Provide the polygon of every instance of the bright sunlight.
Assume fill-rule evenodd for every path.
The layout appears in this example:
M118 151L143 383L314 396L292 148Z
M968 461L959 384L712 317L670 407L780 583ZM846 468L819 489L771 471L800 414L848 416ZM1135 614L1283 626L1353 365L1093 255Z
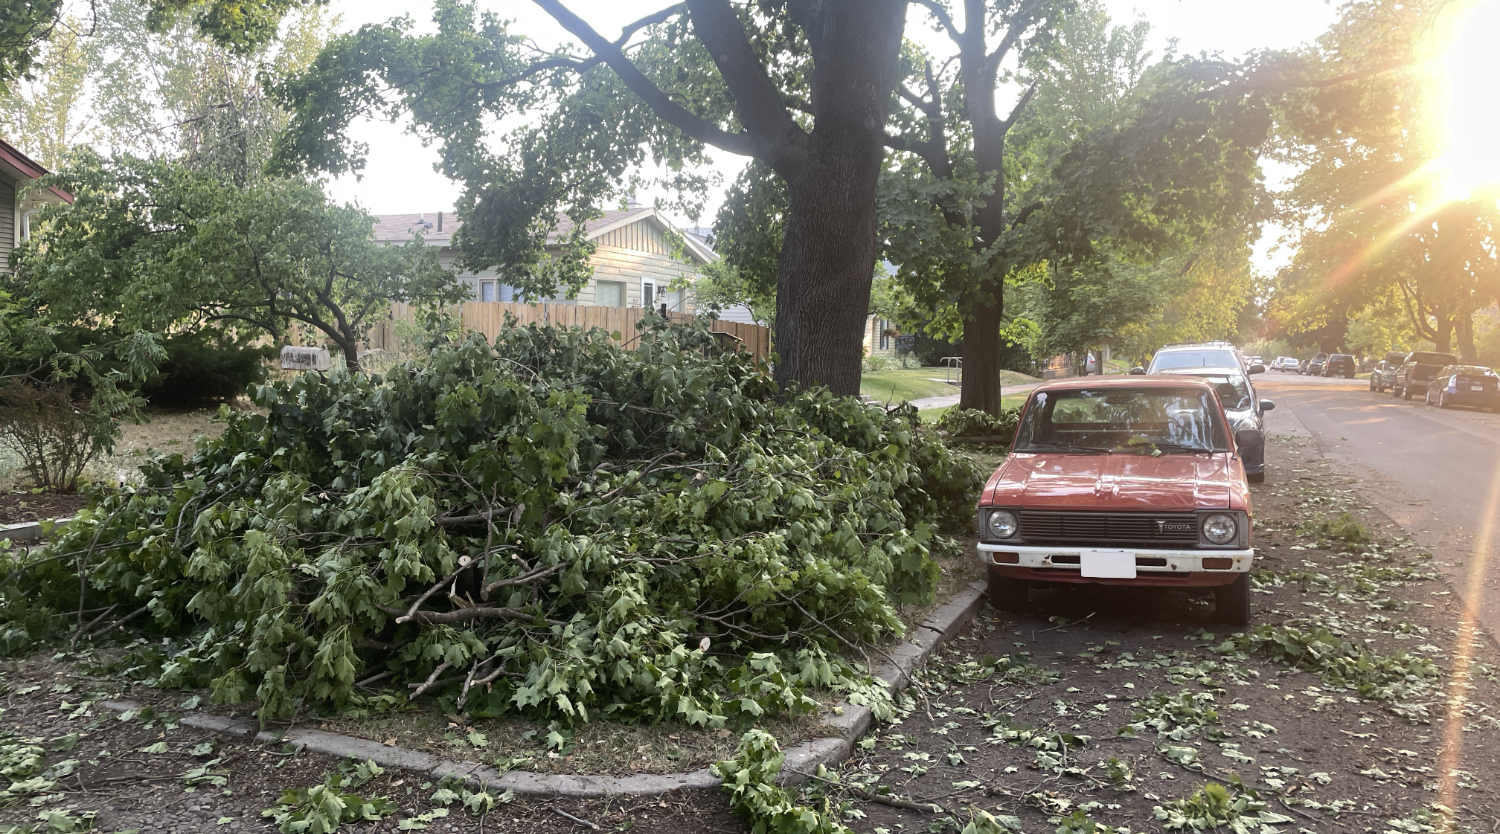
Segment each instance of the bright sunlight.
M1439 110L1445 116L1440 134L1443 149L1437 167L1444 194L1448 199L1466 199L1476 191L1500 188L1500 84L1500 0L1481 0L1461 12L1452 30L1452 39L1441 60L1447 106Z

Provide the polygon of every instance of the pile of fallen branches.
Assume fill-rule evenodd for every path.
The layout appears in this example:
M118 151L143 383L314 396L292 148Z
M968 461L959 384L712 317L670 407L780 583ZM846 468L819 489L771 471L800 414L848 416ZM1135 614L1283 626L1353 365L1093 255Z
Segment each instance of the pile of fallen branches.
M381 377L336 371L261 387L254 396L263 413L230 414L225 433L190 457L158 457L143 468L143 484L104 495L43 553L4 569L2 641L13 650L73 628L73 638L120 629L127 621L173 639L152 663L161 686L210 686L217 702L257 701L262 718L359 703L376 689L443 699L445 706L479 715L517 713L572 722L605 712L627 718L718 725L762 714L812 709L809 688L831 688L868 701L879 696L860 667L865 648L902 631L896 604L931 599L938 572L929 554L943 528L969 524L979 473L952 456L909 408L890 412L822 392L779 392L759 362L743 354L722 354L702 329L661 324L628 352L601 333L511 326L491 348L481 337L431 346L428 354Z

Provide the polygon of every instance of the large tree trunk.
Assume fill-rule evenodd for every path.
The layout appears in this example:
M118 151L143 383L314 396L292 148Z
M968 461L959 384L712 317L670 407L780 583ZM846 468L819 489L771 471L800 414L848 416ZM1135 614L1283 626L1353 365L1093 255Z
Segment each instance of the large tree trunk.
M1445 353L1450 352L1453 329L1452 319L1446 314L1438 314L1437 319L1437 325L1434 339L1436 352Z
M852 396L859 394L863 353L863 330L866 323L876 251L874 192L880 167L846 159L844 165L834 164L808 166L814 169L798 181L789 182L789 212L778 278L776 325L776 378L779 384L824 385L836 394Z
M1001 407L1001 388L999 374L999 332L1003 307L1002 291L994 289L986 300L982 292L980 302L970 304L964 316L963 373L959 407L982 411L998 417Z
M1460 361L1466 364L1474 364L1477 360L1477 352L1474 340L1472 313L1468 312L1461 312L1454 315L1452 321Z
M885 152L884 128L897 75L899 50L904 27L906 3L899 0L839 0L802 9L816 67L812 87L814 125L804 152L778 158L772 165L788 184L788 217L778 273L775 378L780 384L823 385L838 395L859 395L864 324L866 320L877 247L876 189Z

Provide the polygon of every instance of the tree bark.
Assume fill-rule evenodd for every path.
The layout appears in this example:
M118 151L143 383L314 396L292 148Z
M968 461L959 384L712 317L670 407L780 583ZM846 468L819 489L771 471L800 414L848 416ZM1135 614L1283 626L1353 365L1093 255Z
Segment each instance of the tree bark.
M1450 352L1453 329L1452 319L1446 314L1438 314L1434 340L1436 352L1445 353Z
M884 153L884 128L897 75L899 49L904 28L906 3L899 0L834 0L802 13L798 21L808 36L816 68L812 81L814 124L803 153L767 160L788 185L788 215L778 274L775 378L780 385L825 386L837 395L859 395L864 329L877 249L876 191Z
M1460 361L1466 364L1474 364L1477 360L1477 352L1474 340L1472 314L1468 312L1454 314L1452 319L1455 338L1457 342L1458 354Z

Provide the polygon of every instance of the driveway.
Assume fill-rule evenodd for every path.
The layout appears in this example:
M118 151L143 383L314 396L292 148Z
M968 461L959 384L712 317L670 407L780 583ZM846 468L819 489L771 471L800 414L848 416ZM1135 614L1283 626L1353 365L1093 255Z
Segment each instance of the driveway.
M1418 543L1440 555L1438 566L1463 596L1470 612L1491 635L1500 633L1500 526L1500 415L1428 407L1419 398L1410 401L1369 391L1367 382L1269 373L1254 378L1259 392L1275 401L1278 408L1267 416L1269 433L1311 436L1325 454L1360 479L1359 488L1375 507L1412 534Z

